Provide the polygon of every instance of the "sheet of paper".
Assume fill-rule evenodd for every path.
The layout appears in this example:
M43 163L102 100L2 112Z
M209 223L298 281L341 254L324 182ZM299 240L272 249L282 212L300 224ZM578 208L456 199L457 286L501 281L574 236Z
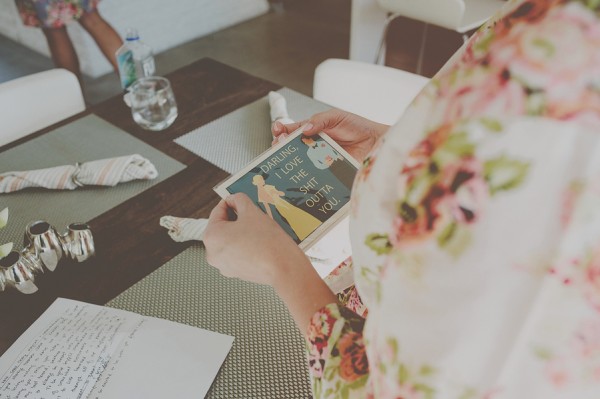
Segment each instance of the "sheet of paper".
M349 217L347 216L322 236L311 248L306 251L306 254L310 259L313 266L321 277L324 278L340 264L348 258L352 253L349 232Z
M8 350L0 359L0 399L43 398L67 399L133 397L142 397L146 399L173 397L204 397L232 346L232 337L160 319L148 317L125 311L59 298L47 310Z

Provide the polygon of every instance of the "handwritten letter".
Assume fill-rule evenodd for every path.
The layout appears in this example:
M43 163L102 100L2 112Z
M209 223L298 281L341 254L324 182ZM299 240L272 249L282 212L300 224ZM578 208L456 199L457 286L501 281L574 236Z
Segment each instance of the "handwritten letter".
M200 379L205 386L198 386L197 380L182 388L184 394L187 390L206 393L233 342L231 337L163 320L142 316L129 312L63 299L58 299L17 341L0 359L0 399L39 399L43 398L74 399L114 397L115 393L141 394L144 398L161 397L143 394L140 390L162 395L163 386L158 384L168 384L169 370L177 372L176 379L181 377L180 367L189 369L191 373L201 371L205 377ZM190 345L198 349L181 353L173 349L168 342L164 342L163 336L174 337L178 343L193 339ZM147 371L148 359L144 356L150 356L160 365L152 372ZM155 373L160 373L163 379L156 379ZM204 344L212 348L202 350Z

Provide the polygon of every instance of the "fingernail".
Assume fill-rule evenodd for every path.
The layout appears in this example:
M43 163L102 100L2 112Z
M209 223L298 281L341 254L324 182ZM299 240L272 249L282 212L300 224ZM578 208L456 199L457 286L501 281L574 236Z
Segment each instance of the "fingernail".
M309 122L310 123L305 124L302 129L303 133L304 132L311 130L313 128L313 124Z
M281 131L282 127L281 123L277 121L275 121L272 126L272 130L277 133Z

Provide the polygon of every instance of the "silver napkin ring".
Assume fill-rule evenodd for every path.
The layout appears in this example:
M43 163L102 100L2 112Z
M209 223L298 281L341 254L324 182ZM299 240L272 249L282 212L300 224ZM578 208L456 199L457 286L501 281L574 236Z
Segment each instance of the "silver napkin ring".
M0 267L2 270L6 284L12 286L19 291L26 294L30 294L35 293L38 289L34 282L35 280L35 276L30 264L25 258L21 257L20 253L16 251L11 251L8 255L0 259Z
M68 226L66 232L62 234L58 234L52 225L42 220L29 223L26 229L25 235L27 244L22 251L12 251L5 257L0 260L0 293L8 287L12 287L23 293L28 294L35 293L38 289L35 283L35 278L47 270L51 272L55 270L60 260L64 257L71 259L77 262L82 262L95 255L95 249L93 237L89 225L82 223L73 223Z
M31 244L27 247L32 256L39 258L50 271L54 271L65 250L63 243L55 229L48 223L44 221L33 221L26 228L26 235Z
M65 247L65 252L69 258L78 262L83 262L95 254L95 249L93 237L89 225L82 223L73 223L67 226L67 230L61 237Z

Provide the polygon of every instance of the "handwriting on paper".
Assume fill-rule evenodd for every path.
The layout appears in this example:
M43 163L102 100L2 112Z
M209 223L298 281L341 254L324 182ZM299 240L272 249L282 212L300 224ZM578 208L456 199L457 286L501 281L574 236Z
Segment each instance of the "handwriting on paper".
M103 399L119 397L129 398L160 399L167 397L204 397L233 344L233 337L185 325L122 310L98 306L62 298L58 298L0 358L0 399Z
M51 323L42 333L37 336L24 348L8 370L0 378L0 399L54 398L59 399L86 398L104 370L113 354L131 331L132 320L122 315L112 313L109 309L82 304L78 304L70 308L67 308L62 315Z

